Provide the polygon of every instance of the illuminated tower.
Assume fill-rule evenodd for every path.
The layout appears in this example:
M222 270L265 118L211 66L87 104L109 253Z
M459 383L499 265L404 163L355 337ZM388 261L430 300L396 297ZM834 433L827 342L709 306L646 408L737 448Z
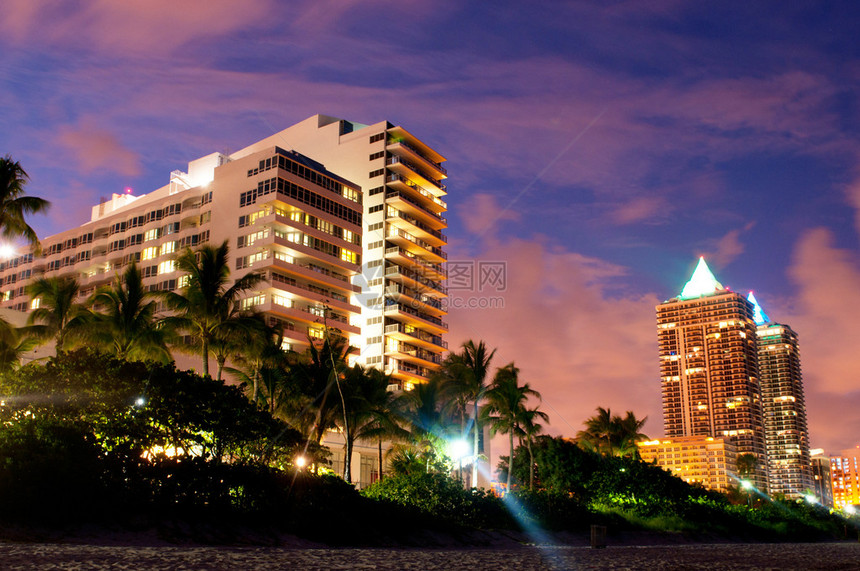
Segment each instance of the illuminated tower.
M782 494L789 498L799 498L814 488L810 459L808 431L797 334L788 326L772 322L762 310L751 291L747 299L753 304L754 317L757 327L759 375L763 402L764 421L769 473L769 490L771 494Z
M680 295L657 306L658 336L665 432L668 438L692 436L708 436L727 439L736 445L738 454L753 454L757 459L755 473L750 476L759 489L767 489L767 461L757 358L756 326L753 317L754 307L745 297L724 287L719 283L701 257L692 277L684 287Z
M323 163L329 169L361 187L363 208L363 241L361 273L352 280L360 290L356 298L362 308L359 362L369 366L378 367L392 374L393 382L404 389L427 380L440 363L447 344L442 338L447 332L445 296L447 272L444 266L447 256L443 249L446 244L446 171L443 156L404 128L385 121L367 125L323 115L316 115L234 154L239 157L265 146L279 145L294 150Z

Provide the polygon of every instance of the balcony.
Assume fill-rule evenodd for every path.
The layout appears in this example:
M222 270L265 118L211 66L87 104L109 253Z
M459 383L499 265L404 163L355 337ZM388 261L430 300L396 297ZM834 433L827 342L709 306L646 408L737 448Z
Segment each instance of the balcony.
M387 148L390 152L404 151L403 155L427 168L439 179L447 178L447 170L441 164L426 157L420 150L402 140L392 141Z
M409 268L432 280L437 280L446 279L447 275L447 271L440 265L425 261L407 250L398 246L386 248L385 253L386 259Z
M393 225L403 229L413 235L435 246L442 246L447 243L447 237L440 230L435 229L403 211L392 207L388 207L386 215L386 220Z
M446 333L448 330L448 325L439 318L418 311L405 305L396 303L391 303L384 306L384 312L386 316L401 319L407 323L421 327L439 335Z
M385 356L396 358L400 364L404 361L420 366L434 368L441 364L442 360L441 355L432 353L428 351L403 343L398 343L396 347L386 347Z
M407 363L392 360L391 365L387 368L391 371L391 375L396 378L406 380L412 382L428 382L431 372L421 367Z
M447 288L439 282L429 279L421 273L415 272L404 267L395 265L386 267L385 273L385 277L395 282L402 283L427 295L435 297L442 297L447 296Z
M386 335L399 341L407 342L433 351L447 350L449 344L438 335L433 335L419 329L405 325L401 323L395 323L385 326L385 333Z
M428 207L431 203L415 197L402 190L396 189L388 189L385 196L387 204L405 212L420 221L428 227L434 229L444 229L447 225L447 219L441 215L441 211L437 211Z
M447 254L439 248L431 245L400 228L389 226L387 236L388 241L398 245L423 258L435 263L444 263L447 259Z
M389 173L386 177L386 181L391 189L405 192L406 194L415 193L424 198L415 197L425 203L424 199L430 200L423 207L433 212L438 214L447 210L447 203L443 200L419 185L408 179L396 173Z
M271 257L254 264L254 270L260 270L267 266L271 268L279 269L301 278L306 279L335 288L342 291L357 293L361 291L360 287L350 283L348 277L314 264L286 260L275 257Z
M438 317L443 316L447 313L442 307L441 301L428 296L399 284L387 285L384 292L386 297L415 309Z
M387 168L391 171L411 180L416 184L424 188L433 189L439 189L436 191L443 195L447 191L446 187L441 181L426 173L420 168L396 155L392 155L387 158L385 162Z

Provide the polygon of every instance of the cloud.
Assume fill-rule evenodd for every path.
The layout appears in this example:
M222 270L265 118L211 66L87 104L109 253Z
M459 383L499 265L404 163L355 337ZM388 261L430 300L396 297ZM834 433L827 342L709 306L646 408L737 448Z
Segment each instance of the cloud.
M749 222L742 228L732 230L716 241L715 247L712 252L704 254L705 258L716 267L725 267L745 252L745 246L740 240L741 234L750 230L755 226L755 222Z
M104 129L100 128L92 118L85 118L76 127L69 126L61 127L57 139L58 143L65 152L73 156L79 171L84 174L91 174L97 171L107 170L126 176L137 176L141 170L138 155L123 145L114 134Z
M144 2L116 2L112 0L96 0L67 6L46 0L10 0L4 3L3 17L0 21L0 35L15 43L25 41L58 47L88 50L95 48L115 53L148 55L169 53L177 48L203 38L215 37L230 31L243 29L262 20L274 8L268 0L246 0L238 10L236 4L228 0L186 0L179 5L169 0L148 0Z
M504 262L507 280L503 291L497 291L496 286L476 280L471 291L451 290L448 340L454 350L466 339L482 339L499 350L493 366L502 366L513 359L521 371L521 378L543 394L544 408L551 416L552 432L573 436L598 405L620 410L631 410L650 419L646 431L651 434L662 433L661 420L662 416L654 314L658 299L654 294L617 295L616 282L626 276L626 268L535 240L507 239L489 246L476 257L476 261ZM455 308L468 305L470 299L504 306L493 309Z
M459 210L461 219L467 231L480 237L491 237L498 232L503 221L516 221L520 219L520 214L515 210L509 207L503 208L499 205L495 197L489 194L479 193L466 200Z
M653 220L664 213L666 208L665 200L657 196L644 197L634 198L626 202L621 204L611 212L610 217L615 224L624 225Z

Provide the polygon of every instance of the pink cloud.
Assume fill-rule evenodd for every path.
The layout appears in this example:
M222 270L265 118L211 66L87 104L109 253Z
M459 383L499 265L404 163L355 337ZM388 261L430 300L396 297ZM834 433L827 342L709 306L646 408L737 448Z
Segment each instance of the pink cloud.
M148 55L169 53L178 47L202 38L218 36L226 32L244 28L252 23L259 22L273 8L268 0L246 0L238 10L235 3L228 0L188 0L179 5L169 0L149 0L145 2L115 2L111 0L95 0L64 9L56 3L45 0L11 0L4 4L3 17L0 21L0 35L16 41L30 41L51 45L88 49L97 48L108 50L112 53L144 53Z
M646 433L663 434L654 310L658 300L654 294L613 296L613 281L627 274L624 268L601 260L534 241L512 239L491 245L476 257L477 261L500 261L506 264L507 284L503 291L495 291L492 286L476 291L451 291L450 332L448 338L453 350L466 339L482 339L499 350L494 366L501 366L512 360L521 368L521 378L543 394L544 408L550 415L552 432L573 436L597 405L620 410L634 410L638 416L649 416ZM469 303L468 299L504 305L495 309L457 309L453 306Z
M114 134L99 127L92 118L86 118L75 127L67 126L60 128L57 140L64 151L72 155L75 159L78 170L86 175L98 170L106 170L129 176L137 176L141 171L138 155L123 145Z
M634 198L625 203L618 205L610 215L611 219L617 224L623 225L646 221L652 221L656 218L662 218L666 210L665 200L657 196L648 196L644 197Z
M502 208L492 195L479 193L466 200L460 209L460 217L468 231L479 236L492 235L499 231L503 221L516 221L520 219L520 213L510 208Z
M740 238L741 234L750 230L755 226L755 222L749 222L742 228L732 230L716 241L714 251L704 254L705 258L717 268L726 266L744 253L745 247Z

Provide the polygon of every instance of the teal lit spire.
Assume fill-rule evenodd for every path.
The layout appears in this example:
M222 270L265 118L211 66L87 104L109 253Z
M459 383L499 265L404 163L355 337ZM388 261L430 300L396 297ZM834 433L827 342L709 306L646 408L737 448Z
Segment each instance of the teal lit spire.
M770 318L766 315L757 301L752 291L750 291L747 299L753 306L754 311L753 318L756 325L762 325L770 322Z
M713 294L719 291L726 289L718 282L706 263L704 257L700 257L699 261L691 278L685 285L680 295L680 299L691 299Z

